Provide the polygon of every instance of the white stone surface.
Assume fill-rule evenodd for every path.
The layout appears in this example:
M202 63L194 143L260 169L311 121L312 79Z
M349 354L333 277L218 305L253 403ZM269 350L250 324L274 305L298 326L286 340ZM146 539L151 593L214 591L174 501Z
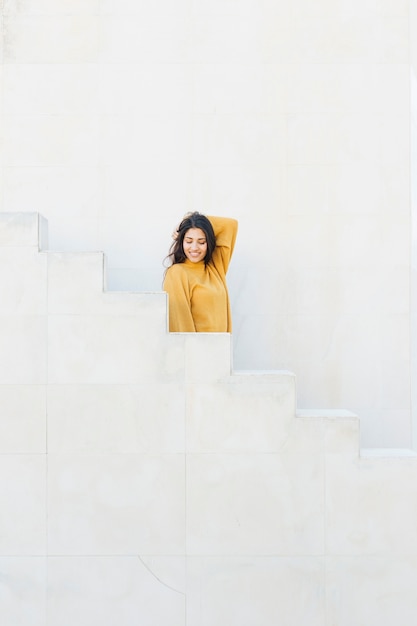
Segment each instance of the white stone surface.
M0 225L1 262L0 347L0 615L9 626L52 626L79 623L207 626L286 623L290 626L413 623L416 619L416 458L408 453L358 454L359 424L353 416L327 413L330 408L347 408L361 416L361 439L367 446L410 447L410 325L414 315L410 298L410 189L415 189L410 164L410 65L415 64L415 0L285 2L266 0L212 0L137 2L130 0L4 0L2 14ZM229 278L234 324L232 360L230 336L168 336L164 296L161 292L163 265L173 227L186 210L235 216L241 227ZM46 243L45 223L25 211L36 211L48 218L52 253L38 252ZM274 376L233 374L233 369L274 370ZM115 290L160 292L149 294L102 293L103 283ZM297 399L288 375L278 370L293 370L297 378ZM109 258L106 279L101 275L103 258L99 249ZM307 415L302 409L318 406L324 409Z
M14 557L0 556L0 601L2 620L4 624L20 626L46 626L46 592L47 574L46 557Z
M294 377L276 374L275 378L260 374L253 376L246 374L241 376L235 375L227 381L213 385L203 384L190 385L187 394L187 451L192 453L219 452L279 452L291 435L293 427L295 389L294 388Z
M331 554L350 555L415 554L417 545L414 529L414 520L417 513L417 504L415 496L415 473L417 469L415 458L405 457L389 459L367 458L345 462L332 453L326 456L326 488L327 548Z
M417 0L411 0L409 8L410 20L410 107L411 113L410 168L411 175L410 180L411 231L411 272L410 276L411 318L411 379L415 380L417 349L416 318L417 288L416 276L417 240L417 177L416 173L417 153L417 51L416 40L417 28L416 24L417 8ZM417 391L416 387L412 385L411 393L413 430L412 435L412 445L415 446L417 440L416 436L417 432L415 428L417 421Z
M187 383L207 383L219 381L230 377L232 365L231 344L231 338L229 334L225 333L201 333L197 334L181 333L175 335L179 340L183 339L184 343L184 352L185 378Z
M47 267L45 255L40 255L36 249L26 248L26 249L7 247L0 249L0 290L2 294L0 305L0 315L45 315L47 306L46 291L47 287L46 278Z
M88 15L98 11L100 0L4 0L3 5L3 13L6 15L22 14L27 15L79 15L84 14Z
M54 626L58 624L140 624L183 626L284 623L293 626L379 622L391 626L393 616L401 612L411 624L417 613L413 583L417 577L416 506L417 454L406 449L359 450L359 419L350 410L297 408L300 394L294 374L286 370L239 371L232 366L231 335L167 333L167 299L163 293L110 293L103 290L105 266L103 253L65 253L38 251L45 225L36 215L12 214L0 219L3 297L0 402L0 612L14 626ZM386 388L387 421L399 409L408 412L400 367L408 360L406 333L399 325L406 303L392 303L392 329L385 328L392 340L401 345L399 364L381 360L378 371ZM341 335L352 326L362 343L378 338L346 315L325 346L330 373ZM310 351L321 349L317 336L322 321L298 338ZM309 308L301 289L283 303L289 317L297 297L300 308ZM353 346L355 358L370 366L374 363ZM333 367L334 388L344 384ZM16 267L15 283L7 270ZM372 390L369 376L362 385Z
M282 1L159 0L149 3L121 0L56 1L4 0L3 15L1 212L39 211L50 221L51 249L67 252L104 250L108 259L107 286L118 291L161 291L164 259L173 227L187 210L235 216L240 222L239 239L229 276L234 324L234 364L240 369L292 369L298 375L301 406L346 407L362 415L364 445L410 445L411 429L409 409L397 404L398 390L409 396L409 359L402 354L410 311L409 293L410 119L410 61L413 57L412 18L408 0L338 2L302 0L295 5ZM401 363L401 382L391 387L377 366L357 368L355 328L375 327L373 337L363 339L369 363L379 362L382 348L385 362ZM332 362L322 354L330 333L340 337ZM314 333L317 348L297 343L298 334ZM391 312L396 303L405 317L390 326ZM339 334L347 315L354 321ZM365 391L358 391L358 379L366 381ZM386 416L394 409L392 424Z
M0 519L0 552L2 556L41 556L46 554L46 455L34 454L0 454L0 499L2 503L2 515Z
M168 382L177 379L183 371L183 363L176 362L176 345L168 345L164 335L165 327L160 320L151 317L152 309L141 318L133 315L58 315L49 317L49 337L48 365L50 382L60 384L68 383L73 384L89 383L96 384L137 384L144 380L152 381L164 379ZM155 334L150 334L156 330L159 338L155 341ZM158 353L158 360L153 357L154 353Z
M295 557L214 557L197 557L189 559L190 580L189 585L189 595L191 599L187 604L187 625L196 626L223 626L236 623L248 626L259 623L268 626L284 623L289 626L320 626L325 623L325 596L316 590L323 588L326 572L323 558Z
M3 157L3 165L10 167L30 167L77 166L90 167L97 164L99 151L98 143L100 132L99 124L97 119L89 115L61 116L48 115L44 116L23 116L11 115L5 117ZM29 203L29 197L25 201Z
M1 322L0 333L0 352L3 356L0 362L0 384L21 384L25 385L46 383L47 369L47 351L46 347L47 327L47 315L2 315L0 318Z
M6 248L11 247L28 247L32 246L38 249L42 248L41 243L47 239L47 227L45 219L40 215L33 213L23 213L19 212L18 215L8 214L2 214L0 217L0 240L1 246ZM21 257L24 258L23 252Z
M14 116L52 115L57 116L82 115L88 113L94 114L97 109L98 101L97 93L98 79L96 67L91 64L56 64L50 62L42 64L21 63L5 65L3 70L4 90L5 99L3 103L4 115ZM74 84L78 85L78 89L74 89Z
M327 604L329 619L342 626L353 624L379 623L383 626L392 626L399 618L406 623L412 623L415 618L416 555L399 555L392 558L389 569L384 567L384 560L377 556L359 557L332 557L326 560L326 574L329 590Z
M185 622L185 563L183 557L142 557L138 555L126 557L116 556L102 557L49 557L48 562L49 595L48 600L48 625L59 623L63 626L72 626L75 622L81 626L90 626L94 624L129 626L135 621L144 626L155 626L162 623L168 626L183 626Z
M323 553L323 516L324 496L323 483L324 475L323 456L308 455L308 448L322 449L321 429L304 424L295 429L277 454L189 454L187 461L187 509L188 551L192 554L233 554L282 555L319 554Z
M20 13L6 15L3 20L5 41L4 59L5 63L69 63L96 62L98 54L99 26L96 15L54 15L42 12L37 15Z
M136 554L161 555L184 554L185 515L184 498L185 472L183 455L169 454L161 455L113 454L51 454L48 458L48 551L54 555L129 555Z
M10 385L0 384L0 454L37 453L46 454L46 385L22 385L16 384Z
M53 453L123 453L127 454L144 453L183 453L185 448L185 399L184 386L177 382L162 384L155 382L135 385L105 385L101 384L89 385L50 385L48 389L48 450Z

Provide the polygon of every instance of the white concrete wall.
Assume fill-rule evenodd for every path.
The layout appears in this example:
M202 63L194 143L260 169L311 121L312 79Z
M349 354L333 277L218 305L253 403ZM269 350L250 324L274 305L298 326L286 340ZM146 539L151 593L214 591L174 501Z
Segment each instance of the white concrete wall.
M35 214L0 215L0 490L0 617L3 626L232 626L329 626L375 625L414 624L417 618L417 455L406 450L359 450L359 420L349 412L299 411L296 417L295 376L288 372L246 373L231 370L231 342L229 334L167 334L166 329L166 302L164 294L103 294L103 256L99 253L59 253L38 251L38 236L45 233L45 223Z
M413 382L417 380L417 43L417 0L411 0L410 5L410 79L411 90L410 97L411 145L410 168L411 210L412 221L411 238L411 252L412 256L411 267L411 317L410 321L411 335L411 355L412 363L411 367L412 393L412 437L413 447L417 449L417 385Z
M285 0L154 0L3 0L1 212L40 211L49 221L51 249L68 251L103 250L108 258L108 286L118 290L159 290L172 227L190 209L235 216L240 221L240 235L229 279L234 317L234 364L241 369L287 368L297 373L299 406L344 407L359 413L364 445L408 446L411 439L410 402L410 211L409 188L410 143L409 0L289 1Z

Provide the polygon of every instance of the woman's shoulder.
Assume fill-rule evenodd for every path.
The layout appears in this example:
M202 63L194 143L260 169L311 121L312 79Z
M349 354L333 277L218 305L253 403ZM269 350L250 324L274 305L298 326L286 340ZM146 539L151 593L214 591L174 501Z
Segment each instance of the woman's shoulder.
M168 267L166 274L170 274L172 276L177 276L182 275L186 272L186 268L184 264L185 263L175 263Z
M183 263L173 263L166 271L165 276L165 280L167 279L170 281L181 281L188 280L189 272L187 266Z
M186 259L184 262L175 263L168 268L167 272L171 272L173 274L179 275L184 274L188 275L193 274L200 273L205 270L205 265L204 261L192 262Z

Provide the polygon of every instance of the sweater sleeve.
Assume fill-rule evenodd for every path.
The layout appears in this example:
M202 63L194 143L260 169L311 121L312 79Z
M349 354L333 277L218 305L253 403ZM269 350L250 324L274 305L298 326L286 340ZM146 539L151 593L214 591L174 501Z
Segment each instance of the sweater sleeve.
M238 230L238 224L237 220L230 218L208 216L213 228L216 239L216 247L213 256L213 262L214 266L225 274L228 269L233 252Z
M191 306L188 281L185 273L181 271L180 264L175 264L167 270L163 286L164 290L168 293L169 329L170 332L196 332L195 326L191 312Z

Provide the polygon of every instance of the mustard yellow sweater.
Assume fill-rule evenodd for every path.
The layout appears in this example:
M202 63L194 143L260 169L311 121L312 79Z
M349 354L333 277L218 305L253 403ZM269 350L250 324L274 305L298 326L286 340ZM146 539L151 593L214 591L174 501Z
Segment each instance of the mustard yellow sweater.
M226 276L236 239L238 224L236 220L230 218L210 217L208 217L213 227L216 239L216 247L211 261L206 267L204 261L193 263L187 259L182 263L176 263L167 270L163 287L169 297L169 332L231 332L231 315L229 297L226 282Z

